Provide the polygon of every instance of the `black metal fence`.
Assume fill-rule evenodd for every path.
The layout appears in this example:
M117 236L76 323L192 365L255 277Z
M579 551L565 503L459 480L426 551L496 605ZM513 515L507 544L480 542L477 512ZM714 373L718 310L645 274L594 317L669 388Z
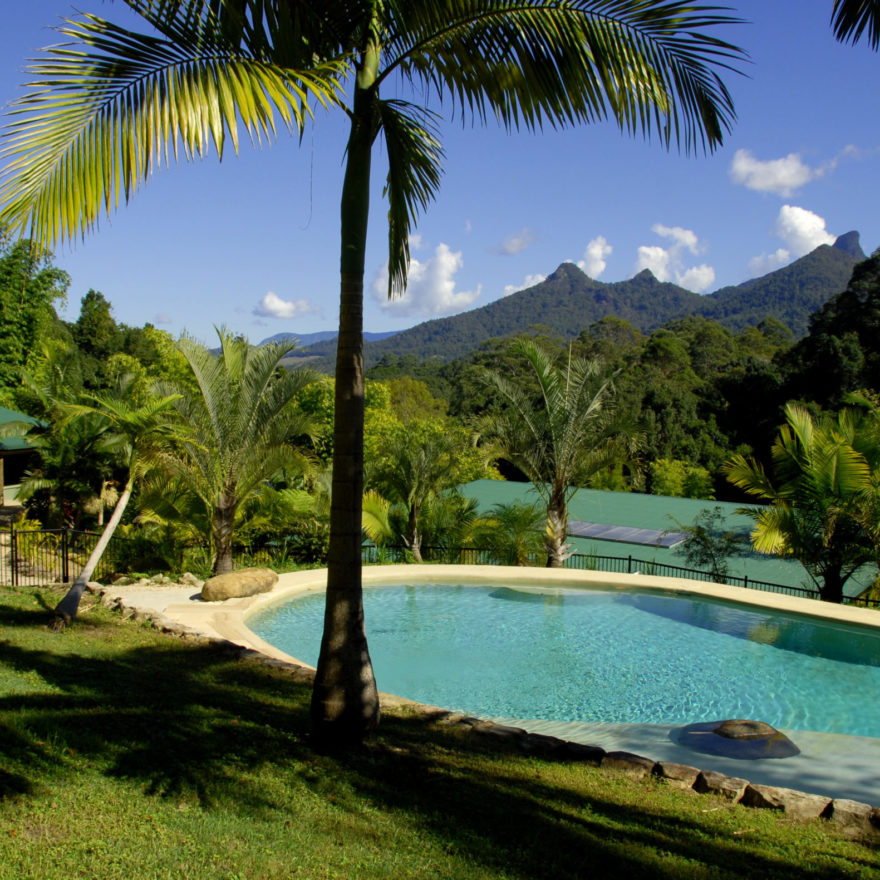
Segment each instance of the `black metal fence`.
M641 574L683 578L708 582L719 582L751 589L816 599L820 598L819 591L806 587L766 582L750 578L730 575L720 578L709 572L628 556L622 557L587 554L573 554L565 561L565 567L578 570L589 570L615 574ZM470 548L421 547L421 553L424 561L451 564L501 564L492 552L484 549ZM364 546L362 559L366 563L388 563L403 562L408 558L408 548ZM880 600L860 596L844 598L844 603L866 607L880 607ZM540 558L532 556L529 563L536 566L543 564Z
M85 565L100 536L96 533L71 529L20 530L12 526L8 532L0 532L0 583L14 586L53 583L64 583L73 581ZM112 571L109 553L104 555L92 578L99 580Z

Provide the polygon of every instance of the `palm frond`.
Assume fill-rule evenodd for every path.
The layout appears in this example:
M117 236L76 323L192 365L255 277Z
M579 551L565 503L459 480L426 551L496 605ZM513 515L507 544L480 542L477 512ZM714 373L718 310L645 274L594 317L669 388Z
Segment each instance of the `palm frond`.
M384 76L395 70L432 88L442 97L452 96L461 111L484 121L491 112L509 128L538 128L546 124L557 127L612 118L628 133L657 131L666 146L678 145L688 152L700 147L709 152L718 146L735 119L731 97L719 74L736 70L745 57L743 51L713 35L714 29L740 21L721 8L671 0L660 2L621 0L574 0L570 2L499 0L489 3L465 0L451 4L425 4L417 15L407 14L402 1L390 3L400 21L386 42L390 56Z
M402 293L405 288L410 257L409 237L419 212L425 210L439 189L443 151L436 134L434 115L424 109L400 100L378 102L380 122L386 145L389 167L385 189L389 204L389 297Z
M182 155L187 159L204 156L212 145L222 159L228 136L237 153L240 121L254 141L276 135L276 115L292 131L303 131L311 97L326 105L340 99L338 77L345 67L339 59L311 65L308 70L287 69L241 53L225 41L209 16L194 31L176 33L174 41L138 34L86 13L81 19L66 21L57 31L71 42L50 47L30 67L32 91L12 104L0 157L7 162L0 185L0 223L49 247L60 240L70 240L95 228L101 215L117 208L121 199L127 201L152 172Z
M835 38L840 42L856 44L867 33L868 42L873 50L880 48L880 2L876 0L835 0L832 15L832 26Z

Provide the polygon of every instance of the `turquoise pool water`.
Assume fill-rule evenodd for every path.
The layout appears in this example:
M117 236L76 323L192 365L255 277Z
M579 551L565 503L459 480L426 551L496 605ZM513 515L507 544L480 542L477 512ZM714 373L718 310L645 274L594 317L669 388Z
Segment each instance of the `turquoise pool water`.
M649 724L678 724L733 718L753 718L784 728L880 737L880 633L673 594L549 589L541 592L453 584L445 585L368 587L365 591L365 611L370 649L379 689L427 703L487 716ZM324 595L314 595L267 610L247 621L252 630L275 646L313 666L317 659L323 617Z

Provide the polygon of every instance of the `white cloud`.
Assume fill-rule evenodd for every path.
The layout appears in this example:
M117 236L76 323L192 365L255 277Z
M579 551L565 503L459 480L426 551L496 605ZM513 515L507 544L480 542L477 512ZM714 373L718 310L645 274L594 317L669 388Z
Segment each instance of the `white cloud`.
M534 273L536 274L528 274L521 285L506 285L503 291L503 296L507 296L513 293L532 287L546 279L546 275Z
M697 293L702 293L708 289L715 281L715 273L714 268L703 263L702 265L690 268L678 277L678 284L687 289Z
M806 209L797 206L785 205L780 209L774 228L775 233L791 252L793 257L797 258L806 254L823 244L833 244L836 238L827 231L824 218Z
M715 280L714 268L706 264L692 267L685 266L684 253L698 254L705 250L705 246L699 239L695 232L678 226L670 227L658 223L651 228L654 233L672 241L668 249L658 245L646 245L638 247L637 272L648 268L660 282L673 281L680 286L698 293L704 292Z
M833 244L836 237L827 231L825 219L806 209L797 206L785 205L780 208L774 226L774 234L786 245L769 254L762 254L749 261L749 269L755 275L771 272L803 256L824 244Z
M411 251L415 250L419 250L423 247L423 242L421 234L414 233L408 236L408 243Z
M504 255L515 255L527 249L537 239L532 231L529 227L525 227L519 231L506 237L498 247L494 250Z
M469 219L465 221L464 228L465 233L469 234L472 230L472 223Z
M691 253L696 254L700 252L703 248L699 245L698 238L694 232L680 227L668 227L658 223L651 228L653 232L663 237L672 239L674 243L674 248L687 248Z
M289 319L319 312L319 308L304 299L289 301L281 299L276 293L269 290L254 309L252 313L256 316L261 317L281 319Z
M167 313L157 313L154 317L154 324L164 324L166 325L174 323L172 319Z
M481 285L474 291L456 291L454 276L463 265L461 252L454 252L444 243L440 243L434 251L434 256L424 262L414 259L410 260L407 289L403 296L393 299L388 299L388 268L387 263L378 274L372 286L373 295L382 308L401 316L416 315L431 317L452 314L464 309L475 301L481 292Z
M753 276L763 275L773 271L785 265L792 260L790 250L784 248L780 248L772 254L763 254L750 260L749 265L749 269Z
M597 278L603 273L607 266L606 258L613 252L613 248L608 244L606 239L602 236L598 236L590 241L587 246L584 253L583 259L577 262L579 268L592 278Z
M768 192L785 197L792 195L795 191L807 183L823 175L829 166L822 168L813 168L803 162L799 153L791 153L783 158L768 160L758 160L749 150L741 149L735 153L729 170L729 174L733 182L759 192Z
M669 271L670 253L665 249L659 246L640 246L638 250L637 272L648 268L656 278L661 281L669 281L671 276Z

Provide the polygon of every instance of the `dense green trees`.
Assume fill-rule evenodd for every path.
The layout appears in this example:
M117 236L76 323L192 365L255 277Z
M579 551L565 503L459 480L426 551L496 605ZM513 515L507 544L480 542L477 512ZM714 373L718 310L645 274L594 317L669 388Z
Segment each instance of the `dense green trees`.
M67 274L54 266L49 258L44 256L27 240L13 241L0 231L0 404L15 408L14 390L21 383L21 375L30 357L39 349L39 343L46 340L59 322L54 309L55 304L63 301L69 281Z

